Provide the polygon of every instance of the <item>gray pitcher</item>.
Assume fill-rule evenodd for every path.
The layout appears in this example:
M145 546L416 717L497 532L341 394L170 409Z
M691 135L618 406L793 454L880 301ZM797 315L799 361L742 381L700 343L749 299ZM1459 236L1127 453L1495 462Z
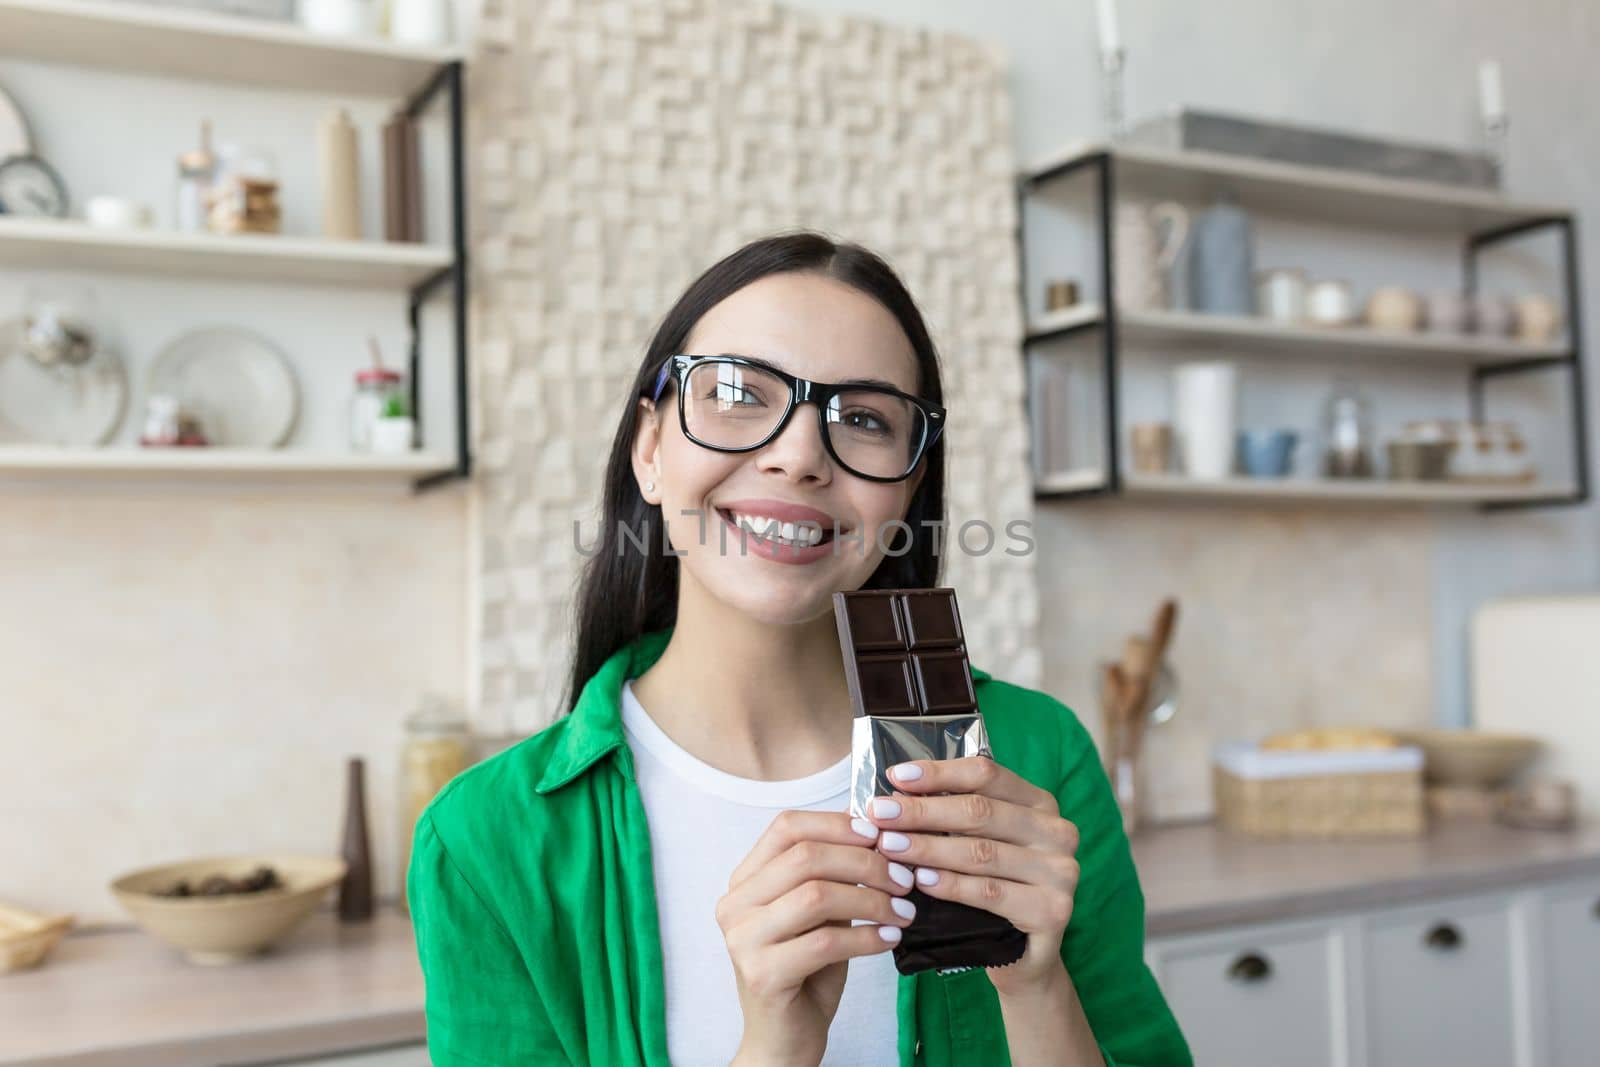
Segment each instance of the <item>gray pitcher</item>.
M1204 313L1236 315L1251 315L1255 313L1253 235L1249 216L1239 205L1234 193L1224 191L1215 205L1201 214L1195 222L1191 238L1189 284L1192 310Z

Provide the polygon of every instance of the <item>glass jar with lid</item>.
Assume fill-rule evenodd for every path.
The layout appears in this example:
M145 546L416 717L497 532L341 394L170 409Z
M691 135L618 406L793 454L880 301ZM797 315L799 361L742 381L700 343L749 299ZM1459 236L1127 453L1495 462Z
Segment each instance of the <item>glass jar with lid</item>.
M406 720L399 770L399 897L401 909L406 908L406 875L416 823L422 812L442 788L473 761L473 742L467 722L448 702L437 696L424 697L417 711Z
M409 415L409 402L403 377L398 371L379 365L361 368L355 375L355 387L351 401L349 417L350 445L355 451L368 452L373 451L373 428L380 419Z

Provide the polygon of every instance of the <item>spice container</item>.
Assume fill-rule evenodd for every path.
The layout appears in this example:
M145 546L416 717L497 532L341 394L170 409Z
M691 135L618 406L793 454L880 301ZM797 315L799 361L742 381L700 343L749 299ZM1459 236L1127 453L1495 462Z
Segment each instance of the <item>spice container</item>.
M472 744L467 723L446 703L438 697L426 697L418 711L405 721L406 735L401 754L399 780L400 793L399 862L400 905L406 907L406 873L410 860L413 835L418 818L437 793L471 762Z
M178 231L191 233L207 231L208 227L209 202L216 175L217 159L211 149L209 121L204 121L201 128L201 143L198 149L181 154L177 159L178 174L174 209L174 224Z

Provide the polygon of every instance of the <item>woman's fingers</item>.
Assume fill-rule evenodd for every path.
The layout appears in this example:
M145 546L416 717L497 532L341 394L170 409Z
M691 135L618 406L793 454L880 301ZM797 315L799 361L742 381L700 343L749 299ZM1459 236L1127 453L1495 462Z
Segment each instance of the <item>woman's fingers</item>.
M1078 863L1069 853L1030 848L985 838L921 833L909 834L887 831L881 836L880 847L888 857L912 868L926 867L1040 885L1055 886L1075 890L1079 875Z
M1053 808L1048 811L998 799L983 793L963 793L945 796L920 796L898 793L893 797L873 797L869 810L870 820L881 829L879 848L896 839L888 836L890 832L902 834L913 831L952 833L1056 851L1073 852L1077 845L1077 830Z
M734 888L765 869L769 863L801 842L808 841L869 848L876 843L877 830L866 820L853 819L847 813L786 810L779 813L768 826L750 852L730 876L729 887Z
M889 767L889 778L899 789L912 794L928 795L942 793L975 793L1020 806L1058 813L1056 798L1047 791L1032 784L990 758L978 756L952 759L911 761Z
M991 876L975 875L923 866L917 870L917 886L928 896L964 903L993 913L1006 919L1026 933L1060 932L1066 928L1072 913L1074 892L1055 886L1032 885Z
M790 940L771 946L740 970L747 987L759 995L765 992L794 988L825 967L856 957L887 951L900 941L900 929L895 926L848 926L830 925L817 928Z
M913 885L913 874L906 865L871 848L872 841L862 838L865 846L841 845L811 840L797 842L757 872L732 888L724 898L722 907L736 911L770 904L797 887L812 881L829 881L851 886L863 885L890 895L905 895Z
M767 906L750 910L725 936L731 948L749 950L797 938L818 927L833 923L847 924L857 920L893 927L905 927L915 917L915 907L910 901L875 889L814 879L798 885Z

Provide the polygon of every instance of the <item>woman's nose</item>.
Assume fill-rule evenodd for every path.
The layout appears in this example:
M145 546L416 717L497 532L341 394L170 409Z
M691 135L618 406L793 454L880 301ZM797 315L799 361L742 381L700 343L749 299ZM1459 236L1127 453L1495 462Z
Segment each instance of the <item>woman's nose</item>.
M755 455L759 470L785 474L795 480L813 479L824 483L831 480L832 464L823 441L814 403L806 402L797 405L784 429Z

